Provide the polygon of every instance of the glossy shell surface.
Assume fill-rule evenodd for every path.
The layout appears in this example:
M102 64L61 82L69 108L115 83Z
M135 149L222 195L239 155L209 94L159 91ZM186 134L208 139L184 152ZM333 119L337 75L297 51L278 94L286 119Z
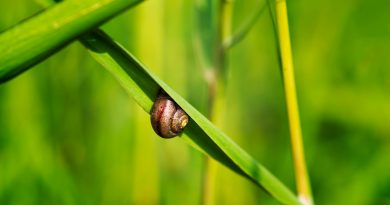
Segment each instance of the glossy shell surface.
M184 111L166 94L160 91L155 101L150 113L151 119L151 123L154 130L158 135L164 138L171 138L176 136L182 132L182 131L188 123L189 119L188 115Z

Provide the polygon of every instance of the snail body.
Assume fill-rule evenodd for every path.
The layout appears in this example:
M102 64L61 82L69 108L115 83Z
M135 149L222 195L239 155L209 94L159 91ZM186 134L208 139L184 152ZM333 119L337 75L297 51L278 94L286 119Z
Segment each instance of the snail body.
M180 134L185 127L188 123L189 119L188 115L174 102L172 98L171 98L163 91L159 91L150 113L151 119L151 123L154 130L160 137L165 138L172 138Z

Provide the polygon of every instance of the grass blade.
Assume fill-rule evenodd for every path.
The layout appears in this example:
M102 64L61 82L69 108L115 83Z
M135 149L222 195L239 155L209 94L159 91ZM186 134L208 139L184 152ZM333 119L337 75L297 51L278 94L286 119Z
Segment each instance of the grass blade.
M21 73L27 69L51 55L81 34L99 25L119 13L141 1L137 0L86 0L82 1L76 0L68 0L57 4L29 19L0 34L0 83L4 82Z
M228 137L214 126L211 122L194 108L171 88L157 77L151 73L127 51L101 31L96 31L86 35L82 39L83 44L91 51L92 56L106 68L121 84L145 111L149 113L154 99L161 86L188 114L191 118L189 126L185 130L181 137L196 148L209 155L234 171L248 178L255 183L262 187L279 201L285 204L300 204L297 198L293 195L291 191L287 188L274 176Z

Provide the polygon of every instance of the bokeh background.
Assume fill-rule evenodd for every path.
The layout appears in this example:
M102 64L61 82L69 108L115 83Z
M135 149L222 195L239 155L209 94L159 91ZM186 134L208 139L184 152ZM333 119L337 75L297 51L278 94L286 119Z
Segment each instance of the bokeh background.
M201 200L201 185L204 156L180 139L162 140L154 134L149 123L149 116L125 92L110 74L94 61L80 44L76 41L37 66L11 81L0 85L0 205L34 204L199 204ZM299 101L307 160L316 204L330 204L377 205L390 204L390 1L384 0L308 1L310 0L287 1L288 5ZM228 53L229 71L226 100L227 106L224 123L220 128L231 137L293 190L295 186L289 142L289 136L283 91L272 25L269 14L265 12L245 39ZM149 0L106 23L103 28L199 110L205 112L207 104L207 87L194 50L193 36L194 32L195 2L174 0L159 1ZM279 204L249 181L219 165L216 180L216 204ZM30 0L0 1L0 32L41 10L38 4ZM258 4L256 0L233 1L233 30L248 18Z

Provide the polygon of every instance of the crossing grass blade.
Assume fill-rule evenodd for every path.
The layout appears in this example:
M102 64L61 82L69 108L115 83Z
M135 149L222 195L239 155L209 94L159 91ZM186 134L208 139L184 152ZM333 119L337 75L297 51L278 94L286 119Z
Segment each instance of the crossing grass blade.
M82 37L82 42L90 51L93 57L109 71L119 82L124 88L137 102L145 111L149 113L156 95L160 88L164 89L190 116L191 120L181 137L199 150L209 155L237 173L246 177L253 182L263 188L281 203L294 205L300 203L288 188L252 157L242 149L226 135L217 128L204 116L193 107L184 99L171 88L150 71L120 45L112 40L108 35L101 31L94 31Z

